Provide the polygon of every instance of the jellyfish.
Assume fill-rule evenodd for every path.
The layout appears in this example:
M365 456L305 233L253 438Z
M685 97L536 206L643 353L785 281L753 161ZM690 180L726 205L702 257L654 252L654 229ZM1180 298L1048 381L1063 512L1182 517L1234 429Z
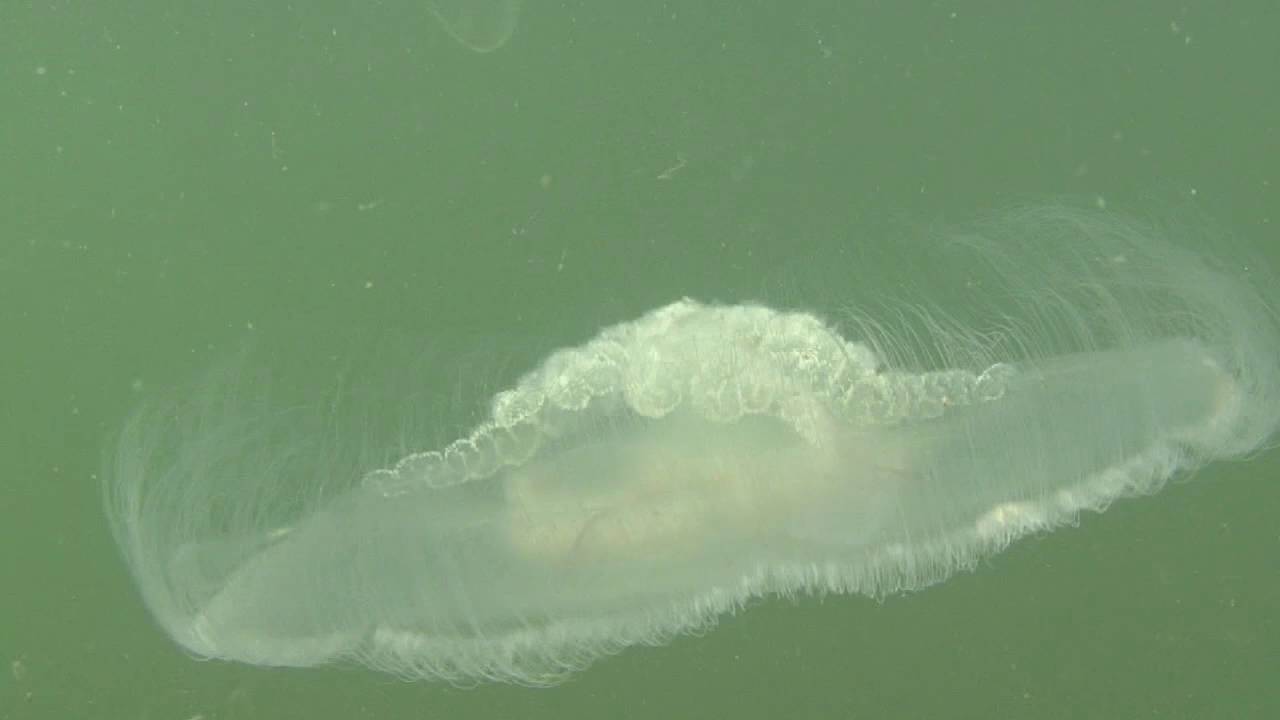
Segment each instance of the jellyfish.
M439 446L409 447L391 462L372 462L367 452L388 423L350 422L357 437L331 430L331 412L271 403L239 363L142 407L120 431L104 486L106 514L144 601L163 630L194 655L268 666L308 666L350 661L406 678L550 685L610 654L710 628L726 613L779 596L850 594L881 598L923 589L975 566L1020 538L1070 525L1122 498L1148 495L1214 461L1248 457L1268 445L1280 422L1280 326L1275 285L1257 259L1174 228L1098 210L1053 204L1008 210L992 219L910 240L851 242L849 253L820 263L839 277L840 307L826 309L680 298L553 351L489 400L485 417Z
M523 0L427 0L428 7L445 31L460 44L478 53L487 53L502 47L510 38L516 29Z

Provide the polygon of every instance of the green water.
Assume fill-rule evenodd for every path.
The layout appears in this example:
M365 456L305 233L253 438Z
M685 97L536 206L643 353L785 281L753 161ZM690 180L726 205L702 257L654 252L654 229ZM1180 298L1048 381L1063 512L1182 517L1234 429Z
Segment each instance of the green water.
M630 650L551 690L407 684L358 669L272 670L188 659L150 622L110 541L97 489L111 437L147 390L180 380L255 336L322 360L338 338L391 336L491 348L457 392L505 380L552 349L681 296L828 304L838 300L839 267L886 224L956 220L1009 202L1065 194L1140 212L1171 206L1210 217L1277 265L1280 12L1273 3L819 3L524 3L515 32L502 48L478 54L456 42L421 1L167 4L137 0L104 4L10 3L0 14L0 571L0 718L790 718L1268 718L1280 716L1279 452L1207 469L1194 481L1084 519L1080 527L1029 541L936 589L881 604L860 598L768 602L671 647Z

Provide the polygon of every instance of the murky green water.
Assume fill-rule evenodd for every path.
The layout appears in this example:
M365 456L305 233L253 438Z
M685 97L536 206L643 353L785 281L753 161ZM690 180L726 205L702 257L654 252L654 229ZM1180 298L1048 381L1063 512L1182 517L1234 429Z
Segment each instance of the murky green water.
M942 586L884 603L846 597L762 603L705 636L612 657L553 690L402 683L358 669L272 670L188 659L151 623L109 538L97 487L112 437L141 398L250 343L286 348L305 374L364 342L473 348L450 382L441 435L464 425L477 404L547 352L682 296L828 307L839 304L841 268L890 227L957 220L1013 202L1069 194L1138 213L1208 218L1277 265L1277 11L1268 3L1098 6L840 3L494 3L470 50L445 31L425 1L303 5L232 2L190 8L139 1L87 7L42 3L9 7L0 28L0 338L0 438L0 718L558 718L1274 717L1280 708L1273 672L1280 661L1279 455L1207 468L1195 480L1085 518L1079 528L1031 540ZM514 6L518 22L503 44L503 23Z

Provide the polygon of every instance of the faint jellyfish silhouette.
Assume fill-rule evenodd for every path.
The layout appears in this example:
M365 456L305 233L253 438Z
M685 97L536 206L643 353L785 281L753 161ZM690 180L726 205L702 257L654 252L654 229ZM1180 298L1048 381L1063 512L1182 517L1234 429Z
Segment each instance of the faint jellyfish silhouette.
M503 46L513 34L516 28L523 0L428 0L427 5L449 35L461 44L476 52L485 53L493 51Z

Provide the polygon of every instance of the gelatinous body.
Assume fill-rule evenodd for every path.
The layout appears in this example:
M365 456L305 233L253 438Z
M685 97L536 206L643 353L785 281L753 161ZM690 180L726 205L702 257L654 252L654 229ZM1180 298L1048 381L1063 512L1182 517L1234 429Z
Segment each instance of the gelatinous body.
M153 613L175 640L199 655L269 665L312 665L347 659L410 677L548 684L610 652L704 627L754 597L814 592L884 595L919 589L972 566L1020 537L1073 522L1082 510L1103 510L1117 498L1148 493L1210 461L1254 453L1274 435L1280 412L1280 337L1269 286L1124 218L1054 206L1013 214L1002 223L932 241L931 253L891 249L883 272L919 277L913 286L887 281L867 308L857 305L838 322L758 304L716 305L683 299L604 330L581 345L556 351L492 402L489 418L443 448L424 448L382 469L326 460L329 450L274 452L233 398L242 393L221 374L179 402L143 411L125 429L107 486L107 508L118 540Z

